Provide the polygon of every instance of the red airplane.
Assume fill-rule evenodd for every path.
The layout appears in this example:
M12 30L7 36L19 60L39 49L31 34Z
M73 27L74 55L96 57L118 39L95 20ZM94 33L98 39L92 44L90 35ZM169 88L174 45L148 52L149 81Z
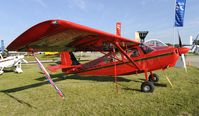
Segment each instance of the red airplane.
M61 20L49 20L38 24L32 27L26 31L13 41L7 48L8 50L13 51L23 51L32 50L61 52L61 64L56 66L49 67L50 70L53 71L60 69L67 74L93 75L98 76L107 76L128 75L133 74L144 73L146 81L142 83L141 88L141 92L153 92L154 88L153 82L157 82L159 80L157 74L153 73L153 71L161 69L165 69L169 67L173 67L178 59L179 56L188 52L189 50L188 48L182 47L181 39L179 38L180 47L166 46L157 47L153 46L148 46L142 43L126 38L120 36L120 30L122 24L118 23L116 29L116 35L105 32L85 26L77 24L72 22ZM94 60L84 64L80 64L73 53L78 51L87 51L100 52L105 55Z

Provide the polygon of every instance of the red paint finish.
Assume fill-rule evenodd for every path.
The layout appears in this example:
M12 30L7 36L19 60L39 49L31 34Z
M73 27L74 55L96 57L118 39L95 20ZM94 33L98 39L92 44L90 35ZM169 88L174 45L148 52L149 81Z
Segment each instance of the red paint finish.
M30 48L43 51L68 51L61 54L61 59L62 64L56 67L51 67L52 70L62 69L62 71L68 74L73 73L87 75L99 75L97 76L105 75L103 76L112 75L122 75L138 73L149 72L160 69L164 69L175 65L179 55L184 54L188 52L188 48L180 47L182 48L176 48L171 46L159 47L151 47L142 45L138 42L120 36L121 34L121 23L117 23L116 33L117 35L105 32L85 26L77 24L72 22L61 20L50 20L38 24L32 27L26 31L12 42L7 48L9 50L23 51ZM109 53L102 57L84 64L74 64L71 60L69 52L74 52L77 51L97 51ZM117 57L113 53L113 49L117 50L116 51L122 58ZM117 66L115 69L115 65Z
M78 65L78 68L71 69L71 70L66 73L74 73L84 75L106 76L108 75L110 76L114 76L115 74L115 63L117 67L116 70L117 75L123 75L139 73L146 72L144 71L150 72L160 69L164 69L168 67L173 67L176 63L177 60L179 56L179 54L175 52L177 49L178 48L170 47L166 47L163 49L159 50L155 50L147 54L144 54L139 47L134 47L137 48L139 51L139 56L133 58L133 62L140 67L140 70L133 64L128 59L121 61L111 62L107 63L102 59L110 59L111 54L105 56L90 62L86 64ZM99 60L98 61L98 62L95 61Z
M121 36L121 22L117 22L116 25L116 35Z
M176 63L180 55L187 53L189 49L182 47L176 48L171 46L157 47L151 46L147 46L138 42L131 40L127 38L121 37L121 23L116 23L116 35L105 32L85 26L62 20L50 20L38 24L32 27L26 31L13 41L7 48L8 50L17 51L25 51L29 50L36 51L57 51L61 52L61 64L56 66L51 66L48 68L52 71L56 71L60 69L67 74L93 75L96 76L115 76L115 82L117 82L117 75L125 75L143 73L145 74L145 80L148 81L148 72L153 75L153 71L161 69L165 69L169 67L173 67ZM101 57L84 64L80 64L75 57L72 52L76 51L96 51L106 54ZM151 83L146 82L145 84L150 84L151 88L152 87ZM141 90L142 90L145 85L141 85ZM154 89L151 89L147 92L152 92ZM117 89L117 83L116 86Z
M27 51L27 49L31 48L38 49L42 51L61 51L59 52L66 50L66 48L70 51L99 51L106 50L103 48L109 48L104 45L114 42L116 40L119 42L125 42L128 46L133 45L139 45L139 43L135 41L122 37L95 29L85 26L77 24L72 22L61 20L47 20L49 21L42 22L32 27L23 33L10 44L7 48L10 51ZM106 49L107 52L110 49Z
M61 55L61 65L71 66L72 64L71 58L69 52L61 52L60 57Z

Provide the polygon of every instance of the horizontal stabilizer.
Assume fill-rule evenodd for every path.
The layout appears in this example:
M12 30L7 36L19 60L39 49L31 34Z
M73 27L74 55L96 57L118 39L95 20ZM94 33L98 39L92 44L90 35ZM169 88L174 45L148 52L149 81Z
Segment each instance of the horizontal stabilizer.
M74 68L74 66L60 65L57 65L53 66L49 66L48 69L49 70L52 72L56 72L57 70L64 69L69 69Z

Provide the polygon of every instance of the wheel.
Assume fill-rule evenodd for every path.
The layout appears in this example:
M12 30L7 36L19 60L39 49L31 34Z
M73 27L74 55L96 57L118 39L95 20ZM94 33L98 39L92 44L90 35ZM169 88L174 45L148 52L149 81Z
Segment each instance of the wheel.
M3 75L3 72L5 71L0 71L0 75Z
M153 82L147 81L145 82L143 82L141 86L141 91L144 92L153 92L154 90L154 86Z
M149 75L149 81L154 82L158 82L159 80L159 76L157 74L153 73L153 78L152 75Z

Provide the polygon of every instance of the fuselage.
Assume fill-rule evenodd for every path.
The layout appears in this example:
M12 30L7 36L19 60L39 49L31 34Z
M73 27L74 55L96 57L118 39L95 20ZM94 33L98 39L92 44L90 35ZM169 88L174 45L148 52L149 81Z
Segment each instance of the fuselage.
M8 57L4 59L1 59L0 62L0 67L12 67L13 66L15 61L14 62L15 58L12 56Z
M64 72L69 73L74 73L84 75L104 76L108 76L106 75L112 76L116 74L119 75L125 75L137 73L141 73L145 71L152 71L160 69L164 69L168 67L172 67L175 66L179 56L179 49L172 46L156 47L150 48L152 47L142 46L134 46L126 51L126 52L130 57L136 65L138 65L140 69L139 69L127 59L123 56L120 54L115 54L118 56L112 56L114 55L110 53L103 56L97 59L84 64L77 65L75 68L68 70L63 70Z
M20 63L21 59L25 58L24 57L23 55L18 55L20 56L10 56L3 59L0 59L0 67L9 68L17 65L19 61Z

